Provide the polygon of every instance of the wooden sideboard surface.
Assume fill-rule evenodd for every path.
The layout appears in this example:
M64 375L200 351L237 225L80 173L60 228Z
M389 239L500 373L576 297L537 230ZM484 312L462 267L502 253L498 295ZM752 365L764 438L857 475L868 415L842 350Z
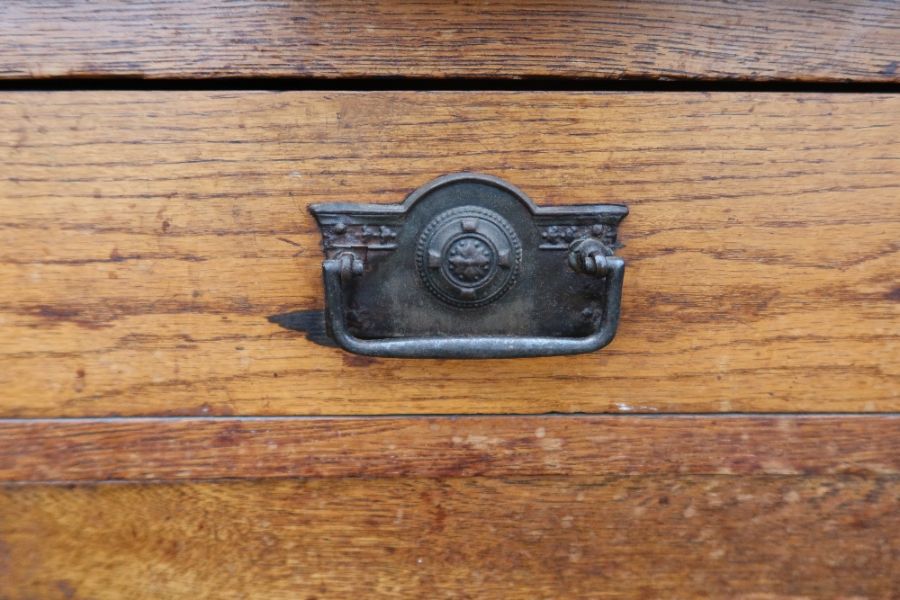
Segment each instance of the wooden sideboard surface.
M633 2L534 0L431 2L424 0L283 0L218 2L214 0L56 1L7 0L0 8L0 75L7 78L82 77L196 78L248 77L327 78L380 77L547 78L700 80L717 81L897 82L900 76L897 28L900 10L896 2L872 0L825 2L814 0L764 0L752 2L638 0Z
M277 598L495 598L508 600L605 598L900 598L900 8L893 2L463 2L156 2L11 1L0 12L0 599ZM325 343L320 238L307 206L333 201L394 203L439 174L481 171L513 182L541 205L623 202L631 209L619 232L627 265L619 333L609 348L587 355L519 360L399 360L353 356Z

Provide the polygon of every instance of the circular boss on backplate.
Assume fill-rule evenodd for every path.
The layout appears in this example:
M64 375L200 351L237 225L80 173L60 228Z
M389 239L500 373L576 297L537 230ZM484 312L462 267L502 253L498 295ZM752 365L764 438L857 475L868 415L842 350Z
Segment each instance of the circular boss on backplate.
M522 252L518 237L510 224L497 213L481 207L464 206L445 211L434 218L423 230L418 240L416 261L419 275L430 291L440 299L455 306L466 307L482 306L496 300L514 284L520 266Z

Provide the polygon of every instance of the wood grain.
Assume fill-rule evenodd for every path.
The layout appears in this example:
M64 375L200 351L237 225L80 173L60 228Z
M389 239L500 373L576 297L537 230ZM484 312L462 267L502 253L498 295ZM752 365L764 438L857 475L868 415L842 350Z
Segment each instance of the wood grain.
M353 479L165 485L14 486L0 489L0 595L7 598L439 598L696 598L894 598L900 585L900 482L896 478L814 477L705 477L469 479Z
M419 0L368 0L353 2L329 0L256 1L242 0L233 2L160 0L135 2L106 0L102 2L5 0L0 6L0 77L111 76L184 78L241 77L545 77L834 81L900 81L900 7L894 2L860 0L832 3L809 0L766 0L757 2L691 1L638 1L634 2L534 0L431 2Z
M790 411L895 411L900 409L900 286L900 97L889 95L744 94L87 92L83 93L6 93L0 99L0 362L0 415L20 417L139 415L257 415L459 413ZM268 320L273 315L322 309L319 236L306 208L311 201L395 202L436 175L463 170L487 171L520 186L540 204L624 201L632 210L621 231L627 268L621 323L616 341L601 352L577 357L475 362L366 359L321 346Z
M252 419L222 418L0 421L0 481L45 482L124 480L203 480L227 478L341 477L395 477L647 475L694 475L817 474L900 475L900 417L769 417L497 416L493 417L393 418L262 418Z

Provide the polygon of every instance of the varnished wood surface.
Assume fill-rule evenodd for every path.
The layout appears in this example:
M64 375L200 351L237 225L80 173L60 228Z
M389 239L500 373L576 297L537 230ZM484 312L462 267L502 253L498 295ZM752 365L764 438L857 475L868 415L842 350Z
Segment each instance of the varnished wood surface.
M21 78L62 76L211 77L231 76L336 77L396 76L413 77L549 77L843 81L900 81L900 9L895 2L860 0L830 3L812 0L716 1L563 2L558 0L435 2L411 0L229 2L161 0L130 2L108 0L100 2L7 0L0 5L0 77Z
M137 598L494 598L508 600L546 598L749 598L754 599L837 598L892 599L900 587L900 481L895 478L757 476L745 477L652 477L471 479L357 479L157 485L10 486L0 489L0 596L7 598Z
M0 96L0 370L0 415L22 417L137 415L241 415L590 412L896 411L900 406L898 247L900 233L900 97L887 95L741 94L88 92L82 93L10 93ZM504 177L542 204L625 202L631 208L620 235L627 267L620 330L612 345L598 353L572 357L500 361L407 361L362 358L321 346L268 320L273 315L322 309L320 237L306 208L312 201L395 202L435 176L472 169Z
M900 417L873 416L859 417L780 417L498 416L494 417L219 419L214 418L15 421L0 422L0 481L60 482L118 480L202 480L228 478L338 477L400 477L646 475L816 475L821 474L900 475Z

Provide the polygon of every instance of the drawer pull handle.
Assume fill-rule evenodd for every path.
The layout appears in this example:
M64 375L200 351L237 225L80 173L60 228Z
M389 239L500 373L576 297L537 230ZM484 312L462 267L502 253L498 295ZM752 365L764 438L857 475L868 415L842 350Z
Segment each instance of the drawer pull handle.
M309 207L320 227L326 257L323 266L326 324L329 335L346 351L373 356L413 358L489 358L546 356L592 352L610 343L618 325L625 264L622 259L613 255L619 222L627 215L627 207L611 204L538 207L521 191L496 177L472 173L443 176L416 190L401 205L322 204Z

